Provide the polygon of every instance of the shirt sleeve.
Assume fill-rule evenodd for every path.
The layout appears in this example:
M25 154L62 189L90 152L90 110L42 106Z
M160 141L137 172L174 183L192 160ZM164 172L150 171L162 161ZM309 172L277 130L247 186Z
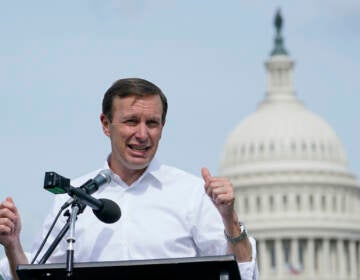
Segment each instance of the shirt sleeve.
M12 279L10 271L8 262L6 257L4 257L4 258L0 260L0 273L1 277L5 280L8 280Z
M257 257L256 242L254 238L250 236L249 239L252 249L252 259L250 262L246 262L238 263L240 273L241 277L241 280L258 280L258 274Z
M13 278L10 269L8 261L6 257L5 257L0 260L0 276L5 280L12 280ZM30 261L31 254L27 252L25 252L25 254L29 261Z

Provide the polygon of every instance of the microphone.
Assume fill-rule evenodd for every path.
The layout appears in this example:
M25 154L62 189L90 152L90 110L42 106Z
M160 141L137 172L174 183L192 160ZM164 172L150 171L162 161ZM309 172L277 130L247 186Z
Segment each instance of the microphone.
M116 203L111 200L107 199L97 199L91 196L91 194L98 190L100 186L111 181L111 170L103 170L93 179L91 179L84 183L81 187L77 188L70 185L70 180L54 172L45 172L44 188L49 191L55 194L60 194L68 193L72 198L72 200L68 200L63 207L67 204L65 208L77 199L92 208L95 215L98 219L106 223L113 223L120 219L121 215L121 211L119 207Z
M93 179L90 179L82 185L79 188L83 190L90 195L96 192L100 186L106 183L110 183L111 179L111 173L110 169L100 171ZM75 199L71 197L71 198L66 201L62 206L61 209L65 209L74 202ZM53 188L49 189L46 189L54 193ZM66 184L69 184L70 180L68 183L66 180Z
M74 196L82 202L89 206L93 209L93 212L97 218L106 223L113 223L120 219L121 213L119 206L111 200L107 199L100 198L102 199L97 199L88 194L80 188L75 188L69 185L69 190L68 192L70 196L74 197Z
M90 179L81 186L79 187L82 189L87 193L91 195L92 194L97 191L99 187L106 183L110 183L111 179L111 170L109 169L108 169L100 171L93 179Z

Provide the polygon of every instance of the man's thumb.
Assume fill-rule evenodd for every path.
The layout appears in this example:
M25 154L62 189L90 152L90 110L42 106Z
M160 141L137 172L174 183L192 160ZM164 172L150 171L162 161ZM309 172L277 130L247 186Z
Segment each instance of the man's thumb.
M201 169L201 173L203 178L206 184L209 180L210 180L212 176L211 175L209 171L206 167L204 167Z

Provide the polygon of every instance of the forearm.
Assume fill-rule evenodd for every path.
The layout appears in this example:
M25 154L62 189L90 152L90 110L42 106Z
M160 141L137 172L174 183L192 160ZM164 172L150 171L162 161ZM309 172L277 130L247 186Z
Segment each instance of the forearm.
M228 242L228 253L235 255L237 262L241 263L242 262L250 262L252 259L252 253L251 244L248 238L245 238L245 239L235 244L232 244Z
M205 184L205 190L219 212L222 218L228 243L228 251L236 256L238 262L247 262L252 260L252 247L250 242L246 235L242 233L237 214L234 208L235 198L235 192L232 184L226 177L213 177L207 168L202 168L202 174Z
M11 273L14 280L18 280L16 269L19 264L27 264L29 263L27 258L23 250L22 246L20 242L18 242L13 246L10 247L12 248L5 248L5 253L7 257Z
M252 260L252 247L248 237L245 237L245 238L241 240L234 243L227 241L228 247L228 252L235 255L238 262L247 262ZM234 213L232 217L227 219L223 219L226 234L231 237L236 237L240 236L242 232L236 213Z

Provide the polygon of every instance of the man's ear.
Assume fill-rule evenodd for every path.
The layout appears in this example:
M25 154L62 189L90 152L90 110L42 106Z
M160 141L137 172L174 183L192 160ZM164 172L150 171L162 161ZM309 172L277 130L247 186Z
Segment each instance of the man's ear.
M110 121L106 115L102 113L100 116L100 120L102 125L102 127L104 134L108 136L109 138L110 134Z
M161 131L162 129L160 138L161 140L163 128L165 127L165 119L162 123L162 126Z

